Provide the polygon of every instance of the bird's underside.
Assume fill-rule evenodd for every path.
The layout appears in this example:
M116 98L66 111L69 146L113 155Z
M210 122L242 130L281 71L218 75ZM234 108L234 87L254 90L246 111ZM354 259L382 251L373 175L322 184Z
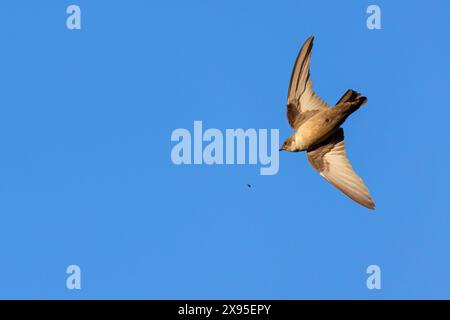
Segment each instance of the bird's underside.
M362 179L356 174L346 156L343 129L339 127L344 123L347 117L368 101L366 98L355 91L349 89L332 109L313 91L309 68L313 43L313 37L309 37L304 44L297 57L292 74L288 92L287 111L288 122L296 133L287 139L282 149L290 151L307 151L307 158L310 163L319 173L323 177L334 186L353 200L369 209L374 209L375 205Z

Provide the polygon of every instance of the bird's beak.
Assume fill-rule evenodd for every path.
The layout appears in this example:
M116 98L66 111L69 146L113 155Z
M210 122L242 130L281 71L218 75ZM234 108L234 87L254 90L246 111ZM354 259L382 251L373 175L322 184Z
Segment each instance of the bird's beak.
M283 151L285 149L281 148L280 147L279 151Z

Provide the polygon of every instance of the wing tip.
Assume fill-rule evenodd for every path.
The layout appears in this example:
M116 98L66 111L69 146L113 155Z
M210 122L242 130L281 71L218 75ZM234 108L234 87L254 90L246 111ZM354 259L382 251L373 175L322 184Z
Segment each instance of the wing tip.
M373 211L377 210L376 209L376 207L374 203L372 203L366 207L370 210Z
M308 46L312 46L312 45L314 41L315 37L314 35L311 35L306 39L304 44Z
M366 202L360 202L356 201L360 204L366 208L372 211L375 211L376 207L374 202L373 202L371 198L370 201Z

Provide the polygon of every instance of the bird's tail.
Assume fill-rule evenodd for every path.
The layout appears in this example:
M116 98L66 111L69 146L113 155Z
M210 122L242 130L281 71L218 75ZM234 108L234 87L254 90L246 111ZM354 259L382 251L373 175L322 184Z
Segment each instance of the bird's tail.
M346 91L346 92L336 104L336 105L344 103L349 103L353 104L358 105L358 108L367 103L368 99L364 96L357 92L351 89L350 89Z
M366 103L367 103L368 99L364 96L357 92L351 89L350 89L346 91L346 92L336 104L336 106L339 106L345 109L350 114L357 110L358 109Z

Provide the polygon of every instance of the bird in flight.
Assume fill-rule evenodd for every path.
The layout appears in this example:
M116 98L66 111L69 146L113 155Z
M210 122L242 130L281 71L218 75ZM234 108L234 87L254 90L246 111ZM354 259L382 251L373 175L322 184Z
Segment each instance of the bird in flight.
M366 208L375 209L375 205L362 179L356 174L347 158L344 140L344 132L341 126L349 116L367 102L367 98L353 90L348 90L332 108L313 91L309 68L314 37L310 36L304 43L296 59L291 77L288 93L287 104L287 116L289 124L296 132L288 137L280 149L292 152L306 151L308 161L321 176L346 195Z

